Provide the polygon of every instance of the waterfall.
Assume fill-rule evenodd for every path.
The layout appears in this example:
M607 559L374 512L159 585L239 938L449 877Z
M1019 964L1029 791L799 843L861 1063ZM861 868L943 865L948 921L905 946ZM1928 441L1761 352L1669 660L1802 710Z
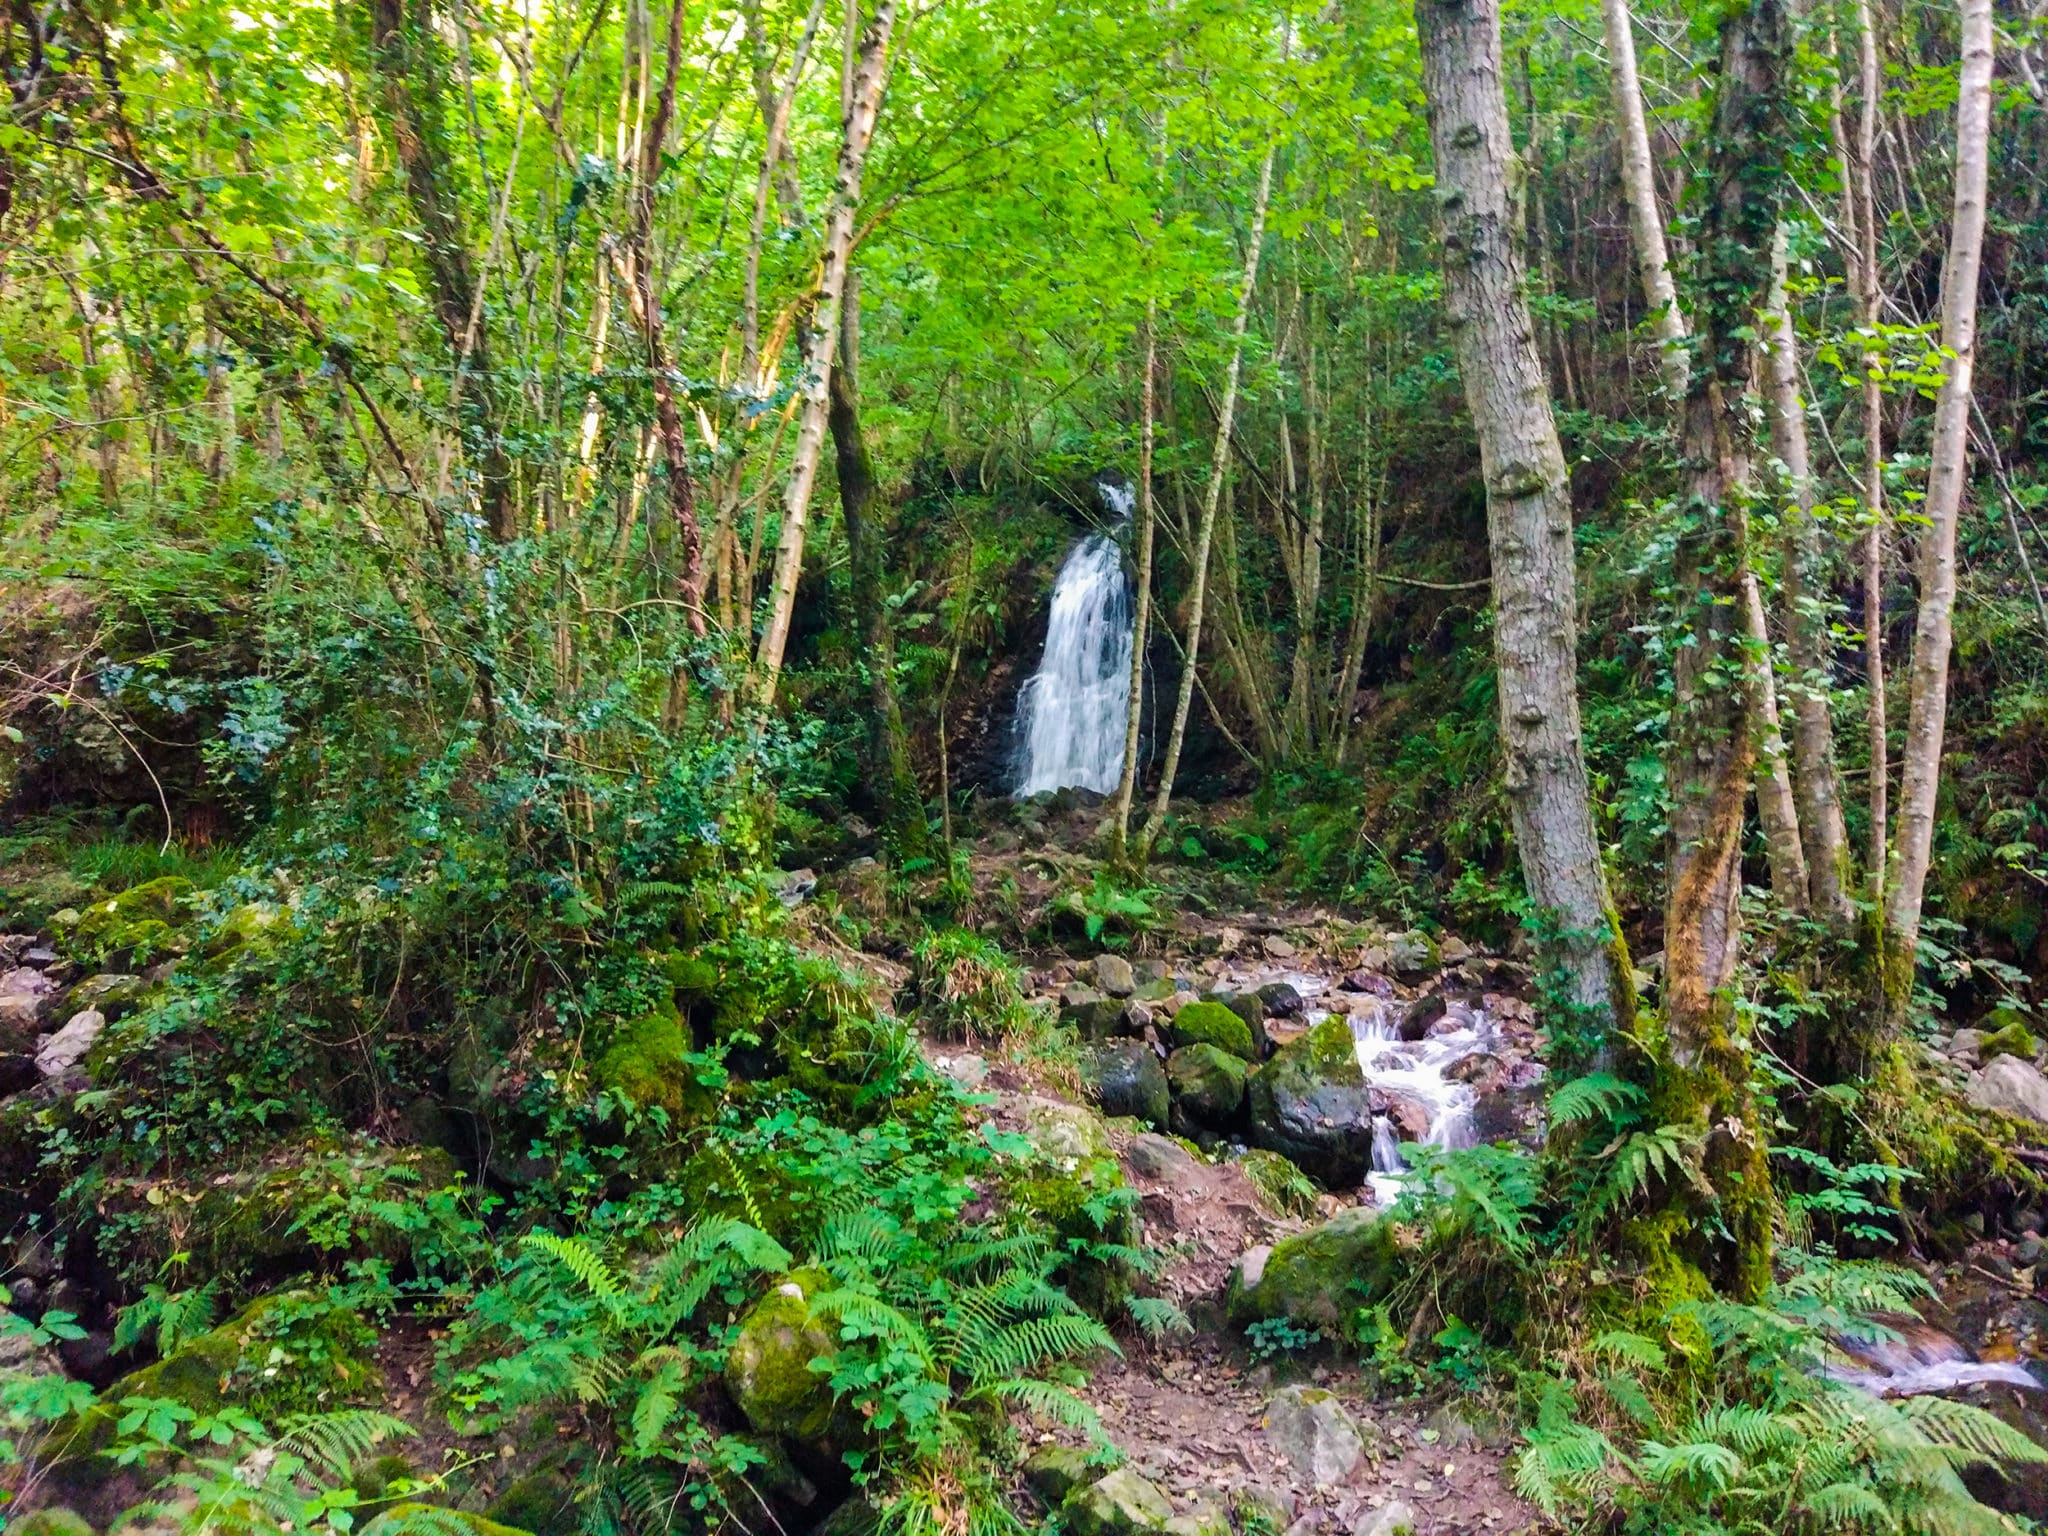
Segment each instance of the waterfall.
M1095 533L1077 543L1061 566L1053 591L1046 645L1040 667L1019 692L1017 724L1021 745L1016 795L1021 798L1070 786L1107 794L1116 788L1122 772L1132 650L1133 604L1117 538ZM1099 487L1105 504L1121 518L1128 518L1133 500L1130 488L1105 482Z

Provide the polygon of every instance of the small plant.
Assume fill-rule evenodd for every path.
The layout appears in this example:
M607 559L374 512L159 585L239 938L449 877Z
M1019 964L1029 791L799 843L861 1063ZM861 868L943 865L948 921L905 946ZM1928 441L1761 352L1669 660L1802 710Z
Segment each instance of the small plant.
M971 1042L983 1037L997 1039L1017 1031L1024 1022L1025 1007L1018 968L991 942L962 928L949 927L927 930L912 951L912 984L918 1002L933 1023L949 1036Z
M1284 1317L1257 1320L1246 1327L1245 1334L1253 1361L1262 1362L1298 1354L1323 1341L1321 1330L1304 1328Z

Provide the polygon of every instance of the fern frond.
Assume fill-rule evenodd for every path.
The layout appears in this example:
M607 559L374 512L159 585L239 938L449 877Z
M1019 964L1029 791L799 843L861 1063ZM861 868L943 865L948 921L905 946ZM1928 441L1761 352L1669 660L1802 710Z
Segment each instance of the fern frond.
M1581 1123L1600 1115L1613 1119L1646 1103L1647 1095L1642 1088L1608 1073L1597 1072L1566 1081L1558 1086L1549 1098L1548 1113L1553 1126L1566 1126Z
M1042 1419L1085 1432L1099 1443L1106 1443L1098 1415L1090 1405L1068 1389L1035 1378L1015 1377L992 1382L978 1388L968 1396L983 1396L1014 1404Z
M535 1230L521 1237L521 1245L529 1251L550 1257L567 1269L595 1298L616 1314L623 1309L625 1298L620 1283L604 1256L583 1240Z
M373 1448L387 1440L413 1436L418 1432L404 1420L375 1410L351 1409L296 1417L285 1421L271 1447L280 1454L295 1456L337 1478L346 1478Z
M1126 1310L1147 1336L1155 1340L1172 1335L1187 1336L1195 1333L1193 1323L1186 1313L1171 1301L1162 1297L1145 1297L1133 1296L1126 1299Z

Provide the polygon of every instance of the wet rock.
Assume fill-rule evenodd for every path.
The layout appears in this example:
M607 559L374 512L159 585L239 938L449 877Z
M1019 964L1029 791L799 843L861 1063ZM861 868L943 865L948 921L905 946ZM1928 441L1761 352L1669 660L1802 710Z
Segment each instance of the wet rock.
M1331 1189L1356 1186L1369 1168L1373 1132L1371 1100L1350 1027L1342 1017L1333 1017L1320 1023L1297 1040L1281 1048L1248 1082L1254 1144L1286 1156Z
M1190 1173L1198 1166L1195 1157L1177 1142L1164 1135L1149 1133L1134 1137L1127 1150L1126 1159L1132 1172L1144 1178L1158 1182L1166 1182Z
M1266 1016L1274 1018L1294 1018L1302 1013L1305 1003L1295 985L1284 981L1275 981L1264 985L1257 989L1257 996L1263 1005Z
M1441 955L1437 945L1419 929L1393 936L1388 945L1387 966L1396 976L1404 980L1415 980L1434 972L1441 967Z
M1164 1531L1174 1512L1165 1494L1156 1486L1126 1466L1070 1494L1063 1504L1066 1529L1075 1536L1147 1536Z
M1021 1470L1027 1484L1048 1509L1056 1508L1077 1489L1086 1486L1097 1478L1100 1470L1091 1464L1089 1451L1084 1448L1054 1444L1040 1447L1023 1460Z
M838 1331L830 1320L813 1314L809 1297L831 1286L830 1278L821 1270L798 1271L777 1284L742 1317L725 1361L724 1380L730 1398L758 1433L821 1439L832 1425L833 1397L827 1377L810 1369L811 1360L835 1357L839 1350Z
M1292 1386L1279 1393L1268 1407L1264 1426L1269 1443L1291 1463L1299 1477L1314 1485L1336 1485L1346 1482L1364 1457L1364 1443L1355 1421L1333 1393L1314 1387Z
M1413 1507L1405 1501L1396 1499L1361 1514L1352 1524L1350 1536L1414 1536L1421 1528L1420 1521Z
M57 1077L79 1064L106 1026L106 1018L96 1010L88 1008L76 1014L58 1031L43 1041L35 1056L36 1069L46 1078Z
M1115 954L1103 953L1094 960L1094 973L1098 987L1111 997L1129 998L1138 985L1131 961Z
M1180 994L1171 978L1156 978L1148 981L1140 981L1132 994L1132 1000L1155 1004L1164 1002Z
M1132 1117L1157 1128L1164 1128L1169 1121L1170 1097L1167 1077L1153 1048L1141 1041L1118 1040L1105 1043L1083 1057L1082 1078L1106 1117Z
M1135 981L1140 988L1163 982L1170 982L1170 971L1164 960L1154 959L1143 959L1132 962L1132 968Z
M1967 1090L1968 1101L1979 1108L2048 1124L2048 1079L2030 1063L2008 1055L1991 1060L1972 1080Z
M1336 1331L1349 1323L1359 1306L1385 1291L1403 1268L1395 1225L1370 1207L1349 1207L1315 1228L1251 1250L1241 1258L1230 1279L1225 1300L1230 1321L1240 1326L1262 1319L1283 1317L1300 1326Z
M1477 1093L1484 1095L1498 1091L1506 1082L1506 1067L1499 1057L1490 1052L1480 1051L1454 1061L1445 1069L1444 1076L1451 1081L1466 1083Z
M1296 946L1284 937L1279 935L1269 935L1262 942L1263 953L1269 958L1277 960L1293 959L1298 953Z
M1197 1002L1184 1005L1172 1015L1168 1033L1176 1048L1202 1044L1213 1045L1246 1061L1256 1060L1257 1054L1256 1036L1240 1014L1217 1002Z
M1413 1001L1404 1010L1398 1032L1402 1040L1412 1042L1426 1038L1432 1025L1445 1017L1448 1006L1446 999L1439 994L1432 994Z
M818 876L814 870L806 867L782 873L776 883L776 895L779 902L784 908L793 909L801 905L811 897L818 885Z
M1420 1100L1401 1093L1375 1088L1370 1095L1374 1113L1387 1115L1400 1141L1420 1143L1427 1139L1431 1117L1429 1107Z
M1245 1100L1247 1067L1244 1061L1216 1046L1200 1043L1179 1048L1168 1058L1165 1070L1175 1109L1195 1125L1218 1131L1226 1129L1235 1122Z
M50 1009L51 1000L47 995L26 993L0 993L0 1050L25 1050L31 1048Z

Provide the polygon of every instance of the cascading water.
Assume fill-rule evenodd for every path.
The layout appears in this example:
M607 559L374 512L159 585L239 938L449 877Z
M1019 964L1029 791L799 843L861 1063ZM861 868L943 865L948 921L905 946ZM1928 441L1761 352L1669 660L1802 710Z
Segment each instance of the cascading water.
M1132 651L1133 605L1117 538L1096 533L1078 543L1063 562L1053 590L1047 640L1040 668L1019 692L1018 731L1022 744L1016 795L1021 798L1070 786L1105 794L1115 789L1122 773ZM1100 488L1105 504L1122 519L1129 516L1133 497L1128 488L1104 482Z

